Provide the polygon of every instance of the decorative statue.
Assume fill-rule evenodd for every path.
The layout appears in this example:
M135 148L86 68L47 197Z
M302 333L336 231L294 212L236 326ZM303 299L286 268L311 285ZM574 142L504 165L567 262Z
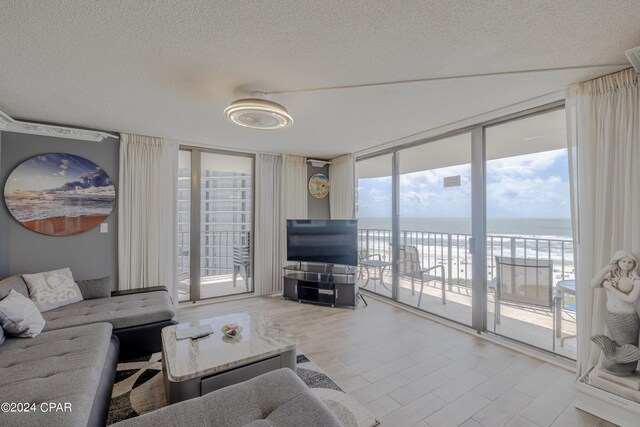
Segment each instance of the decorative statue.
M591 283L593 288L602 287L606 292L606 316L605 321L609 335L596 335L591 337L592 341L599 346L603 353L601 364L602 369L618 376L632 375L636 370L637 363L640 358L640 351L638 347L640 332L640 318L634 304L640 296L640 277L637 272L638 264L637 258L627 250L620 250L615 253L611 262L602 269L593 279Z

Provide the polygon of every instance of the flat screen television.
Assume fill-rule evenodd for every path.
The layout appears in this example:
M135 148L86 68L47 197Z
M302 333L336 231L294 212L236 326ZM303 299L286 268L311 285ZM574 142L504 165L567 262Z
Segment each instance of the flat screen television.
M325 263L332 264L357 265L357 220L287 220L287 260L292 261Z

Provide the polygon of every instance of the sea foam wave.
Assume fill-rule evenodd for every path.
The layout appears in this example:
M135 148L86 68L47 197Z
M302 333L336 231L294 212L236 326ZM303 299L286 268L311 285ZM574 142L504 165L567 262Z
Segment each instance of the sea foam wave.
M68 199L66 200L16 199L6 198L8 208L11 213L18 221L23 222L62 217L99 216L99 215L106 216L110 214L113 209L113 199L82 199L82 201Z

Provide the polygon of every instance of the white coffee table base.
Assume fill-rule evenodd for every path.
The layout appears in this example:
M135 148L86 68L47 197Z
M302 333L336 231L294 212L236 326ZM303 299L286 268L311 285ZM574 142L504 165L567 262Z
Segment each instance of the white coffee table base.
M296 367L296 350L294 349L266 359L257 361L249 364L203 377L197 377L187 380L179 382L171 382L165 374L164 379L165 391L167 399L167 403L171 404L203 395L210 392L235 384L246 381L259 375L281 368L291 368L295 373ZM163 371L166 372L165 357L163 352L162 364L163 362Z

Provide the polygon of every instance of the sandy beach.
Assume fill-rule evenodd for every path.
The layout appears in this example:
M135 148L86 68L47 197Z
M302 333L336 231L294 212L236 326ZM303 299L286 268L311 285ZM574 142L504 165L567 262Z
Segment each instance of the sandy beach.
M67 236L82 233L92 229L102 222L108 215L87 215L89 216L67 217L58 217L29 221L21 222L22 225L36 232L54 236Z

